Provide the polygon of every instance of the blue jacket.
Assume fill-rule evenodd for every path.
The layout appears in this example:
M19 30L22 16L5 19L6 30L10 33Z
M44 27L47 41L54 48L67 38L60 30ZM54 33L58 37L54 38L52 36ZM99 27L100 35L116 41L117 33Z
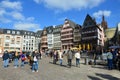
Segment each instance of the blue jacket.
M8 52L4 52L3 57L2 55L3 60L5 60L9 59L9 55Z
M118 57L116 56L117 52L116 49L115 51L112 51L113 59L116 59Z

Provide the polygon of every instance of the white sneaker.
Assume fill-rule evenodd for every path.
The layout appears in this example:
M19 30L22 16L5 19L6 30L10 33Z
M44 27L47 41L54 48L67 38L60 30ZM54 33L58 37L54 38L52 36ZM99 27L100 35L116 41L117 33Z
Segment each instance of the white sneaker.
M35 72L33 69L32 72Z
M35 71L38 72L38 71L39 70Z

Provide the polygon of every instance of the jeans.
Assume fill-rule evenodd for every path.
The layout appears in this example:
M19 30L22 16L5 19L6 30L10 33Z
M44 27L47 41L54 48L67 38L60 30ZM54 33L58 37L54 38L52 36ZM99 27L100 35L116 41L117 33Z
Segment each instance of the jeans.
M7 59L3 61L3 65L4 67L8 67L9 59Z
M23 60L21 60L21 67L25 67L24 66L25 61Z
M16 66L17 68L18 64L18 59L16 57L14 60L14 66Z
M76 58L76 66L80 65L80 59Z
M56 64L57 60L58 59L53 59L53 64Z
M33 70L38 70L38 61L34 61L32 65L32 70L35 71Z
M72 59L68 59L68 66L71 67L72 63Z
M113 68L116 69L117 69L117 64L116 66L117 62L117 59L113 59Z
M109 70L113 69L113 63L112 59L108 59L108 68Z
M64 60L60 59L60 65L62 65L62 61Z

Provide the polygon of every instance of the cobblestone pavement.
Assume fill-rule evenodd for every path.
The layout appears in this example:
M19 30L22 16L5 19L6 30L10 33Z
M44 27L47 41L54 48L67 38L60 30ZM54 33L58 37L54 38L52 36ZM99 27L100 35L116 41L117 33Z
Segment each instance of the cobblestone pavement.
M2 64L2 60L0 58L0 80L120 80L120 71L116 70L107 70L106 67L98 65L92 67L91 65L84 65L83 63L83 59L81 62L80 68L76 67L75 66L75 59L73 62L73 66L70 68L69 68L65 65L67 64L66 62L66 58L64 61L63 66L59 66L59 62L55 65L56 64L52 64L52 60L49 58L41 58L43 59L39 61L39 72L32 72L29 65L27 63L24 68L18 67L19 68L14 68L12 63L9 64L11 65L7 68L3 68Z

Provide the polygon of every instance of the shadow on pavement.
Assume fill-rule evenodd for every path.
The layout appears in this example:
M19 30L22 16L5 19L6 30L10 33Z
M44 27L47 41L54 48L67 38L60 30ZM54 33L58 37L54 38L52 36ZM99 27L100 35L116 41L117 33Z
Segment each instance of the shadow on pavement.
M61 65L57 63L55 64L52 62L48 62L51 64L58 65L58 66L63 67L69 68L68 67L67 65L62 65L60 66Z
M88 78L90 78L92 80L120 80L120 78L115 77L111 75L106 74L96 73L96 78L95 76L88 76ZM105 79L101 79L97 77L98 76L102 78L103 78Z
M90 78L92 80L102 80L98 78L97 77L89 76L88 76L88 78Z
M120 80L120 78L115 77L111 75L105 74L96 73L96 75L108 80Z
M55 64L52 62L48 62L51 64L57 65L61 67L64 67L68 68L75 67L77 66L73 65L70 67L68 65L62 65L64 64L61 65L57 63Z

